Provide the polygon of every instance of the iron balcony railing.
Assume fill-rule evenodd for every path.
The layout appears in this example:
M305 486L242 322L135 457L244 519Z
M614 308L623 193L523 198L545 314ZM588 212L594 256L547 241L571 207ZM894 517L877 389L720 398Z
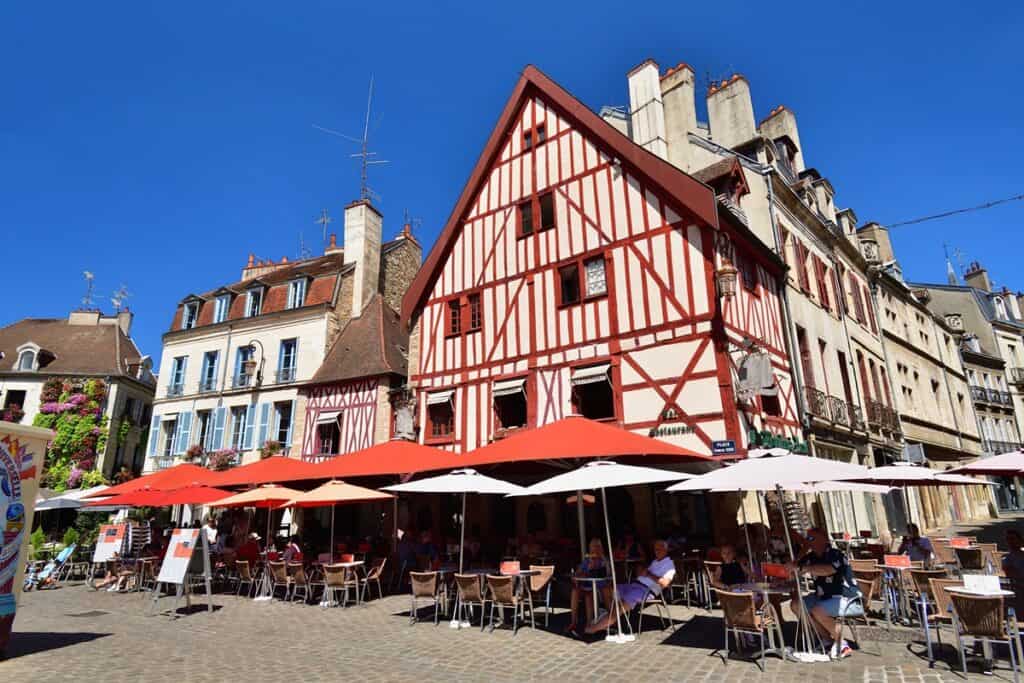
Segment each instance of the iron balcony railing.
M234 376L232 380L232 387L237 388L247 387L251 385L251 375L245 374L240 374Z
M970 389L973 401L1001 405L1012 406L1013 402L1012 395L1008 392L976 385L971 385Z
M170 397L181 396L184 392L184 384L170 384L167 388L167 396Z
M988 402L988 390L984 387L975 385L971 385L970 390L973 401Z
M293 368L283 368L275 373L276 383L285 383L294 382L296 378L296 368L292 367Z
M160 470L168 468L174 464L174 456L172 455L161 454L159 455L153 456L154 470Z
M1015 451L1020 449L1021 445L1015 442L1009 442L989 440L984 440L983 445L983 449L985 452L997 455L1000 454Z
M807 411L811 414L825 420L830 420L828 408L828 398L826 394L815 388L809 386L805 388L805 398Z
M864 410L859 406L850 406L853 429L862 431L866 429L866 426L864 418Z
M813 387L805 387L805 395L807 410L810 414L822 420L844 427L865 430L863 411L860 407L851 405L841 398L828 395Z
M203 380L200 380L199 387L199 393L208 393L216 391L217 387L216 379L207 379Z
M1015 384L1024 384L1024 367L1010 367L1010 373L1011 381Z
M843 400L833 396L829 396L827 400L829 413L832 422L846 426L850 426L850 418L847 403Z

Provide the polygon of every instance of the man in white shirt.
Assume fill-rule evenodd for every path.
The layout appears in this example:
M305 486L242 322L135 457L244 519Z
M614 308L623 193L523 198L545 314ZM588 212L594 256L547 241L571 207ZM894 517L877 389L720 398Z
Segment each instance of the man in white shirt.
M212 516L207 518L207 522L203 529L203 531L206 535L208 543L211 547L214 546L217 540L218 534L216 523L215 519Z
M639 570L635 581L618 586L618 596L624 617L650 593L655 596L659 596L663 590L671 584L675 574L675 563L668 555L668 546L665 540L657 540L654 544L654 558L647 568ZM607 629L616 618L613 609L601 619L587 627L586 632L593 633Z

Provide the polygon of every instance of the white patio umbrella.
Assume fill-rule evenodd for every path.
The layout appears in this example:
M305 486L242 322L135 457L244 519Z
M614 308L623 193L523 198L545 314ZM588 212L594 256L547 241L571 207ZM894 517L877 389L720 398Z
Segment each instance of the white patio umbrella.
M996 455L979 458L961 466L953 468L946 472L956 474L973 474L999 476L1016 476L1024 474L1024 452L1019 450Z
M521 486L483 475L472 469L458 469L445 474L396 485L383 487L383 490L402 493L420 493L461 494L462 501L459 560L459 572L463 572L466 501L466 494L498 494L505 495L518 493L524 490Z
M61 509L77 509L83 506L86 501L82 499L92 497L91 500L96 501L104 500L102 497L96 497L95 494L99 493L108 488L105 484L85 489L78 489L66 492L60 495L49 498L43 501L38 502L36 506L36 511L41 511Z
M694 476L684 473L646 467L625 465L610 461L595 461L569 472L558 475L528 487L512 495L517 496L540 495L581 491L595 489L600 490L608 548L611 553L612 544L607 505L606 489L612 487L679 481ZM614 608L616 615L617 635L606 635L606 640L619 643L635 640L635 636L622 634L621 611L617 590L614 562L611 562L611 575L613 586Z

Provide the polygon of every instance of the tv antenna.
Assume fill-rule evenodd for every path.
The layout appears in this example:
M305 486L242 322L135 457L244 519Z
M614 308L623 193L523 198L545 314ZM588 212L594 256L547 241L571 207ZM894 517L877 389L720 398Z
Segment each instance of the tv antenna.
M123 283L112 295L110 300L115 312L119 311L124 306L126 301L131 295L126 286Z
M86 290L85 294L81 299L82 306L89 309L93 304L94 274L90 271L87 270L82 272L86 282Z
M327 242L327 233L329 224L335 220L328 215L328 209L323 208L319 217L314 222L322 226L323 242L326 247Z
M360 151L350 154L350 158L360 158L360 200L368 200L374 198L381 199L368 185L368 166L386 164L390 161L379 159L373 159L378 154L369 150L369 126L372 106L373 88L373 78L371 74L370 80L363 134L361 140L328 128L313 123L313 127L320 131L346 139L359 145Z

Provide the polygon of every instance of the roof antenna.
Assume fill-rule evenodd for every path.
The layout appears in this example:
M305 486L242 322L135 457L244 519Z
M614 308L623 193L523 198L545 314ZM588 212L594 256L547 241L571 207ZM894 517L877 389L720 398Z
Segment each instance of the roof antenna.
M123 283L112 295L110 300L115 312L120 311L125 304L126 299L131 296L131 295L126 286Z
M89 308L93 306L93 302L94 274L90 271L87 270L82 272L86 282L86 290L85 294L81 299L82 306L85 308Z
M314 128L326 133L338 136L360 145L360 151L349 155L353 158L359 157L361 161L360 184L360 200L370 200L374 198L380 200L380 196L368 186L368 166L373 165L388 164L388 160L373 159L377 153L369 151L369 126L372 106L373 88L373 77L371 73L363 134L361 139L357 139L334 130L313 124Z
M314 222L322 226L322 233L323 245L326 249L327 243L327 233L329 224L333 222L334 219L329 216L327 208L323 208L319 217Z

